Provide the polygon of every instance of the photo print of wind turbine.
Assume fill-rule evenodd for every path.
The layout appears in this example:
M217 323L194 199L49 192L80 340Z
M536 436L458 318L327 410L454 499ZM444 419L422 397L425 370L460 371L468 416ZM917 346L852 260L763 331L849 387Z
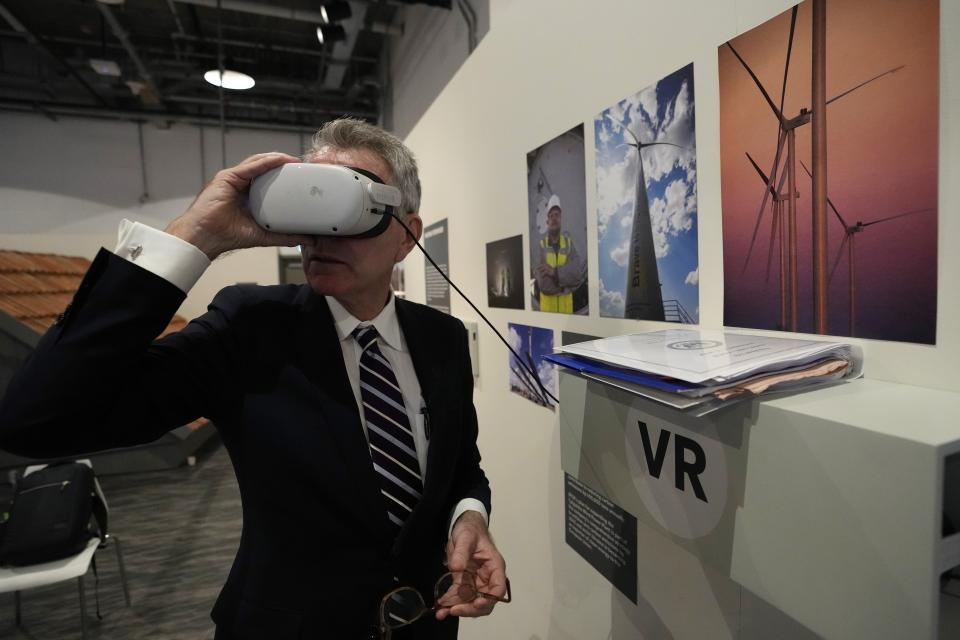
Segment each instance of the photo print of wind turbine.
M719 47L721 171L724 256L724 325L837 335L933 344L936 338L939 7L937 0L808 0Z
M529 369L536 372L543 386L550 395L557 395L554 375L555 366L542 358L553 352L554 339L552 329L513 323L508 323L508 340L512 348L523 358ZM546 408L554 409L555 405L529 371L519 363L513 354L508 354L510 372L509 377L510 391Z
M690 64L603 111L594 120L596 155L600 316L666 321L695 324L699 322L699 290L696 157L693 68Z

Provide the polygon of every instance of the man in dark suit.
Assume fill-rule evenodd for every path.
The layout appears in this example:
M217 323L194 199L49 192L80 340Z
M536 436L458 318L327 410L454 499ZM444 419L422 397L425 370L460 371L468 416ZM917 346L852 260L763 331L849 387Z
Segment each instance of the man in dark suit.
M244 203L252 179L297 157L266 152L218 173L183 215L161 232L124 221L116 253L100 250L70 306L11 383L0 407L0 446L12 452L38 457L60 456L151 441L168 430L206 415L218 428L237 475L243 503L243 530L237 557L211 615L217 626L217 638L376 638L381 598L397 586L414 586L431 605L435 580L446 571L473 570L479 591L501 597L506 591L505 564L487 532L490 489L480 465L470 363L465 331L460 321L427 307L394 298L388 288L393 266L410 252L415 243L395 219L381 236L361 238L291 236L267 232L254 223ZM390 134L360 121L345 119L326 124L317 134L307 160L357 167L401 189L403 217L414 236L421 235L420 188L415 161L404 145ZM207 312L179 332L153 342L211 260L225 252L246 247L301 245L307 286L228 286L215 297ZM497 598L478 596L475 600L445 607L394 633L393 638L455 639L457 617L488 615Z

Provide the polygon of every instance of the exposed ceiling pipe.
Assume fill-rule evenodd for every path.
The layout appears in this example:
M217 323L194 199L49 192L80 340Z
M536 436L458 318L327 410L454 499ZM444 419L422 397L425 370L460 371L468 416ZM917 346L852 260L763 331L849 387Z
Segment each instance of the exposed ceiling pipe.
M327 64L338 65L348 65L352 61L376 63L378 58L367 56L358 56L351 59L341 58L332 58L321 49L312 49L255 42L224 38L223 45L257 49L260 50L290 53L314 57L322 57L327 56L326 60ZM208 42L205 39L187 34L183 35L173 34L173 38L193 42Z
M282 113L301 113L312 114L317 110L313 107L301 106L290 104L270 104L256 101L231 99L230 107ZM213 106L219 104L219 99L189 96L170 95L166 100L171 103L196 104ZM362 117L377 117L375 112L351 109L351 114ZM321 112L328 108L336 110L336 106L325 107L320 105Z
M181 36L186 35L185 31L177 13L176 8L174 4L174 0L166 0L169 9L174 19L178 32Z
M219 4L223 9L233 11L258 15L269 16L298 21L307 22L317 25L324 24L320 12L302 10L275 6L267 3L253 2L246 0L220 0ZM173 0L176 2L212 8L217 8L219 0Z
M138 95L144 103L163 105L163 98L150 71L138 54L127 34L114 15L110 7L97 1L96 5L110 26L111 30L123 46L133 61L141 77L148 87L148 91L141 91Z
M186 35L186 33L181 22L175 6L173 0L166 0L166 3L171 14L176 24L179 35ZM180 49L178 43L175 39L173 42L176 60L180 60L181 56Z
M110 106L108 102L70 65L48 48L42 40L34 34L13 15L4 5L0 3L0 15L13 29L26 38L29 43L43 54L49 57L58 65L68 71L87 92L102 106Z
M99 49L102 49L104 45L99 41L89 39L59 36L48 36L44 36L44 41L48 43L66 44ZM149 47L139 46L138 51L157 57L165 56L169 56L169 50L156 47ZM0 38L7 38L14 37L18 39L27 39L26 35L13 30L0 29ZM215 54L194 51L190 53L190 57L209 58L215 58ZM106 48L118 50L123 49L123 44L112 42L106 42ZM193 40L200 41L200 38L193 38ZM175 33L174 38L178 37Z
M143 122L154 122L164 125L175 123L219 127L220 123L219 118L159 112L148 112L114 109L104 109L99 107L80 105L62 105L29 101L0 100L0 111L23 112L35 114L40 112L47 116L68 116L103 120ZM239 119L228 119L225 124L231 128L300 133L298 132L313 132L313 126L279 124L274 122ZM336 117L338 113L322 113L326 117Z

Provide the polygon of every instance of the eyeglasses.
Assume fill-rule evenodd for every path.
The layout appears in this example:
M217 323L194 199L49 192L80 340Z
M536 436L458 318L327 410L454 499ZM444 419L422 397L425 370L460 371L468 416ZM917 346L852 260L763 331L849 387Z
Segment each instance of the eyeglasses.
M429 612L434 612L441 608L448 608L460 604L468 604L479 598L487 598L506 603L512 602L509 579L506 580L506 594L502 597L479 591L476 585L476 575L471 571L447 572L438 579L434 589L434 604L428 608L420 591L408 586L395 589L385 595L380 604L380 632L382 640L389 640L393 630L413 623Z

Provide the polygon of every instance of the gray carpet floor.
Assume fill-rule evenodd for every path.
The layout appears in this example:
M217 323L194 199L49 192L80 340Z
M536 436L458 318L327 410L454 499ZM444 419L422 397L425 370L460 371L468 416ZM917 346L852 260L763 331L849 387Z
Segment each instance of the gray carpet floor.
M104 619L96 620L93 573L89 571L85 579L87 601L87 627L89 640L149 639L154 640L192 640L213 638L214 626L208 615L226 577L238 545L242 519L238 486L225 450L219 448L196 465L167 471L100 478L110 509L109 529L119 537L124 555L132 606L125 607L115 553L110 547L97 553L100 607ZM80 638L80 606L76 580L22 592L22 628L18 630L14 622L14 600L12 594L0 594L0 638L15 640L56 640Z

